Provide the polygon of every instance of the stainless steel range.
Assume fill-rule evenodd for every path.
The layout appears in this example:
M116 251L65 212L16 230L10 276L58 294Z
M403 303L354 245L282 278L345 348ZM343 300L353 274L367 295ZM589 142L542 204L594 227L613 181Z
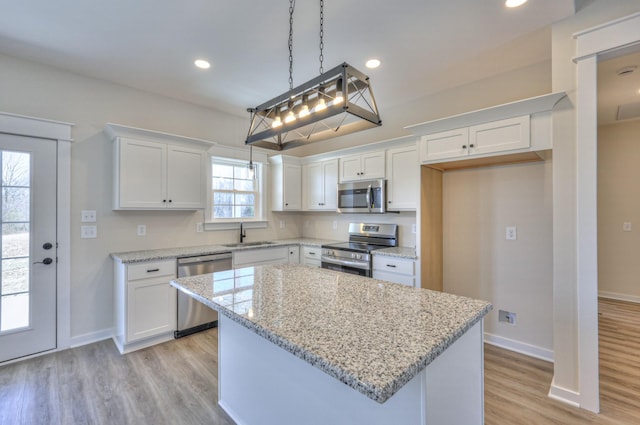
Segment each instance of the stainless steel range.
M378 249L397 246L398 234L398 227L394 224L349 223L349 242L322 245L321 267L325 268L368 277L372 277L372 251Z

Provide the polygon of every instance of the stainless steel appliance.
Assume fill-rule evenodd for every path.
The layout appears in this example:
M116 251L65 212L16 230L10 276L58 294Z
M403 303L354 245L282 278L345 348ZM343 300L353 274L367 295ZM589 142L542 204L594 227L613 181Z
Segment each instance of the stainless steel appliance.
M361 181L357 182L339 183L337 190L337 212L342 213L386 213L386 180L382 179L377 180Z
M177 329L174 333L175 338L179 338L197 332L217 326L217 312L180 291L178 291L177 302ZM231 252L227 252L218 254L199 256L177 258L177 274L178 278L204 274L220 271L232 269L232 256Z
M396 224L349 223L349 242L322 245L321 267L325 268L368 277L372 277L372 251L383 248L397 246L398 238L398 228Z

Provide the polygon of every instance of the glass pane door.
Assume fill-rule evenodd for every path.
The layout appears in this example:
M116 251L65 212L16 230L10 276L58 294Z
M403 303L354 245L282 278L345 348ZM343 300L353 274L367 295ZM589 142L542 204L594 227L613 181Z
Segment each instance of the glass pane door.
M18 152L3 150L0 153L0 162L2 167L1 197L0 202L2 231L1 238L1 244L2 248L0 266L1 291L0 316L0 333L30 327L30 220L31 190L31 154L26 152Z

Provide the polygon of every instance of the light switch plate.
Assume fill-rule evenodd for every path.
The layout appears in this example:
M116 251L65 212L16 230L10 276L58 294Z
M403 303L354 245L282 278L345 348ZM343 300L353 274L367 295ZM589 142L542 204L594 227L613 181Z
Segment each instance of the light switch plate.
M510 226L506 227L506 236L505 234L506 240L510 240L514 241L517 240L517 228L514 226Z
M198 222L197 224L196 222L196 232L200 233L203 232L203 224L202 222Z
M81 226L81 233L80 237L84 239L89 238L97 238L97 226Z
M96 222L96 210L82 210L81 213L81 222Z
M137 228L137 235L140 236L145 236L146 234L146 225L138 225Z

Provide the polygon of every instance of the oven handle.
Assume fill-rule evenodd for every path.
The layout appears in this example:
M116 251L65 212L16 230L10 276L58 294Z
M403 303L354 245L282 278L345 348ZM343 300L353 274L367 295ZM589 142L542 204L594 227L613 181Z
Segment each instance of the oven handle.
M361 262L345 260L337 260L323 256L322 258L321 256L321 262L324 262L337 265L341 265L355 267L364 270L368 270L370 269L370 265L366 262Z
M367 188L367 190L366 199L369 213L371 212L371 208L372 206L371 202L372 186L370 183Z

